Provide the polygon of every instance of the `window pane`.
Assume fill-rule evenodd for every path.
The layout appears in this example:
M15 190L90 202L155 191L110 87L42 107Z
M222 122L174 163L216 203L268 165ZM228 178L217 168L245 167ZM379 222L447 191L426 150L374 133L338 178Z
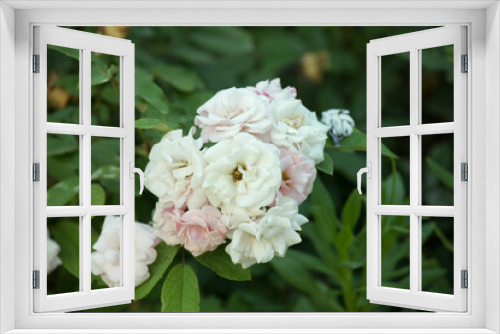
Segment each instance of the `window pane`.
M421 72L422 74L421 84L422 100L422 123L453 122L454 118L454 54L453 45L439 47L421 50L422 64Z
M453 167L454 163L454 139L454 134L441 134L437 135L428 135L422 136L422 205L433 205L454 206L454 193L453 189L454 173Z
M47 294L49 295L81 291L79 282L80 264L80 217L65 217L61 218L47 218L48 235L47 244Z
M398 159L391 159L381 155L381 167L382 185L381 189L382 193L381 200L382 205L409 205L409 170L410 148L410 140L408 136L404 137L381 138L381 143L384 145L395 154L397 155Z
M120 57L92 52L91 58L92 108L91 125L120 127Z
M381 216L382 254L382 286L404 289L410 289L410 218L407 216Z
M79 186L80 179L79 174L79 153L79 136L54 134L47 134L47 206L76 206L80 205Z
M424 291L448 294L453 294L454 264L454 219L451 217L422 217L422 290Z
M80 124L79 97L79 73L80 67L79 62L81 50L49 45L47 49L47 121L50 122Z
M121 205L120 184L120 162L121 138L112 138L92 137L91 151L92 184L91 188L92 196L91 205Z
M122 216L94 216L91 223L92 229L91 233L92 251L91 259L92 263L92 289L99 289L122 286L121 277L121 246L122 220Z
M409 125L410 121L410 52L381 56L381 126L385 127L394 126Z

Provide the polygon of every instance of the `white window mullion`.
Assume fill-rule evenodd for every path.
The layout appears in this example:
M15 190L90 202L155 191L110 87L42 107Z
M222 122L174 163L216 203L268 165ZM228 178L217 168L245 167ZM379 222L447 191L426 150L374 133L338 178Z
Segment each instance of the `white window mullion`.
M91 52L89 48L84 48L81 61L83 73L81 74L82 80L81 93L80 97L82 108L82 124L88 131L82 136L83 140L82 151L80 182L81 182L81 190L80 195L83 200L83 206L90 209L91 203L91 135L89 129L91 122ZM89 210L83 218L83 225L80 233L82 236L82 242L80 245L80 262L83 268L80 274L80 279L83 283L83 291L90 294L91 288L91 216Z
M421 256L419 243L421 243L420 230L420 217L413 212L410 215L410 290L413 294L418 291L420 286ZM419 51L414 48L410 50L410 127L413 128L419 124L419 98L420 100L419 87L420 78L419 69ZM412 132L409 134L410 142L410 206L414 207L419 204L420 172L419 136Z

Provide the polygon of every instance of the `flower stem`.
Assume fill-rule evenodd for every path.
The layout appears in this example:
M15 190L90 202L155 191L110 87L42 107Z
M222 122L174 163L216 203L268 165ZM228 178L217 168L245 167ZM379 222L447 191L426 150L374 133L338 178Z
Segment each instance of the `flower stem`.
M182 252L182 264L185 265L185 251L183 247L181 248Z

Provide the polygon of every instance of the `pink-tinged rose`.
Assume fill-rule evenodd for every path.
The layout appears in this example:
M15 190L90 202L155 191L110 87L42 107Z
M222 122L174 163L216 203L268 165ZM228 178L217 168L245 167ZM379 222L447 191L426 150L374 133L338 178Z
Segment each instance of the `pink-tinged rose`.
M180 209L175 207L163 207L160 202L157 202L155 211L153 217L154 224L153 227L154 228L153 232L156 236L160 238L169 245L175 245L182 244L182 240L178 236L178 232L176 226L181 223L181 218L184 213L184 209Z
M183 215L180 223L176 224L176 229L178 233L178 237L182 240L184 247L191 252L194 256L198 256L207 251L213 251L221 244L225 242L227 230L226 226L221 221L221 214L219 210L212 206L205 206L200 209L189 210Z
M227 232L227 228L221 220L222 216L220 211L216 208L208 205L198 209L189 210L186 212L182 209L172 207L164 208L158 202L156 211L153 217L155 223L154 228L154 234L170 245L181 245L188 250L195 256L199 256L205 252L214 250L221 244L225 242Z
M294 199L297 203L298 206L304 201L311 192L313 187L313 183L316 177L316 170L313 162L302 154L281 148L280 151L280 161L282 173L282 181L281 186L277 194L277 199L284 196Z
M216 142L233 137L240 132L247 132L255 135L264 134L270 129L271 125L267 109L268 103L265 98L257 95L248 89L244 88L234 88L234 87L219 92L199 108L198 108L194 123L202 129L201 136L204 142Z
M297 93L295 88L290 86L285 88L281 87L280 79L277 78L270 81L267 80L257 83L256 87L246 87L258 95L266 97L270 101L277 99L290 100L294 99L296 97Z

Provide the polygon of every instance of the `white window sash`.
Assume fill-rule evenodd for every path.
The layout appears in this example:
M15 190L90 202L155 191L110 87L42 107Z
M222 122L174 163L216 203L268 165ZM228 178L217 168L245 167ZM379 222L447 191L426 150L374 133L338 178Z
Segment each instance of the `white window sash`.
M417 309L436 311L454 311L465 312L467 308L467 289L462 289L460 270L467 270L467 183L460 180L460 164L467 161L467 125L466 121L467 99L467 75L461 72L461 54L467 54L466 35L466 27L452 26L450 27L438 28L371 41L367 47L367 162L372 165L371 176L367 181L367 297L374 303ZM421 49L454 45L454 123L421 124L420 86L421 70ZM421 220L421 216L442 217L454 217L454 267L453 295L448 295L421 291ZM454 206L445 207L421 205L421 178L421 150L420 135L454 133ZM404 215L410 217L410 290L383 287L381 283L381 215ZM409 126L381 127L381 105L380 98L381 76L381 56L410 52L410 122ZM381 137L410 136L410 205L381 205Z
M134 46L131 41L55 27L39 26L34 31L34 53L40 55L40 73L33 73L34 89L34 162L40 162L40 181L34 183L34 265L33 270L40 270L40 288L34 290L34 312L62 312L92 308L107 305L129 303L134 297L135 286L134 263L134 179L130 177L129 168L134 164ZM80 50L80 124L47 123L47 45L55 45ZM47 295L47 236L46 217L80 217L79 263L80 291L54 295ZM80 181L80 206L47 207L47 133L78 135L80 139L79 177ZM91 219L93 215L122 215L120 259L121 263L121 287L96 290L91 290ZM91 52L97 52L120 57L120 102L121 126L116 128L91 125L91 83ZM91 140L92 136L112 137L120 139L120 162L121 206L91 206Z

